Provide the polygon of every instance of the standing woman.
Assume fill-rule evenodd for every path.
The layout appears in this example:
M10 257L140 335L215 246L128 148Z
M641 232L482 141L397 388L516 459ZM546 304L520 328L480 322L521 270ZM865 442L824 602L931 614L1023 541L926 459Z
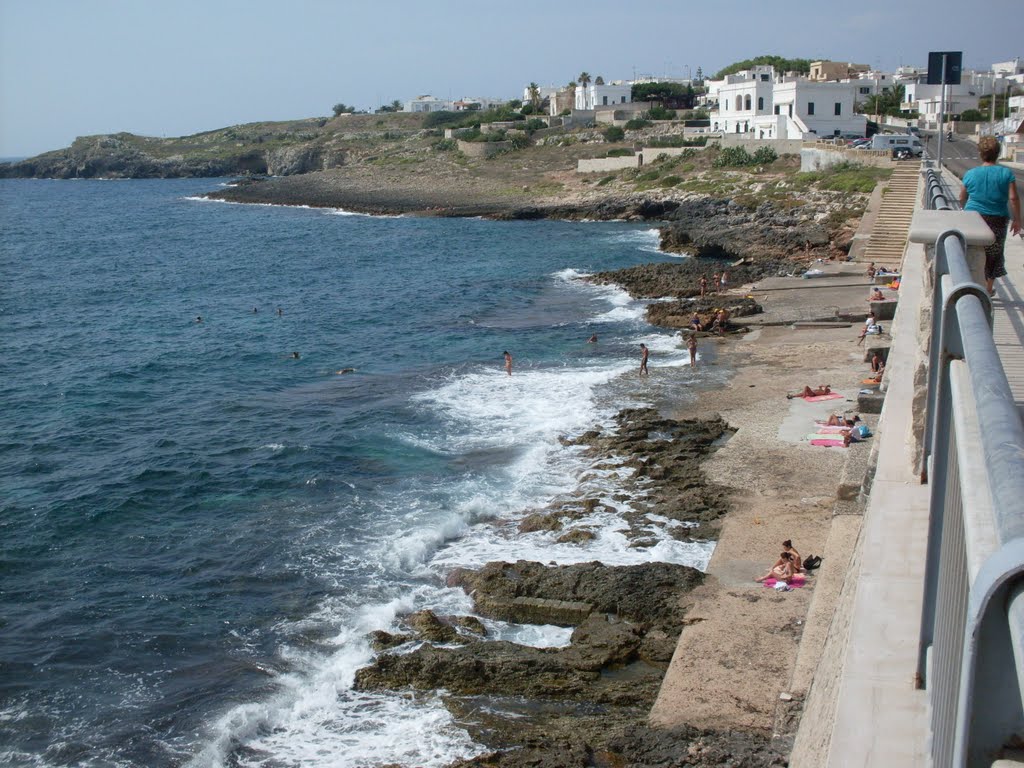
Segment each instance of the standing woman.
M995 237L995 241L985 249L985 277L989 296L994 295L994 279L1007 275L1004 259L1004 247L1008 223L1012 235L1021 232L1021 217L1020 202L1013 171L996 163L1000 150L999 142L992 136L984 136L977 143L982 164L967 171L963 178L963 188L960 194L960 203L964 210L979 212Z

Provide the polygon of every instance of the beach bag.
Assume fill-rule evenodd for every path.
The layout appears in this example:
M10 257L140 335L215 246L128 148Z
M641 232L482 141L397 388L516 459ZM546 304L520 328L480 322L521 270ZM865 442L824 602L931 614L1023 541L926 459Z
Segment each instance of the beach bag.
M803 566L806 572L815 569L816 569L820 566L822 559L820 556L810 555L803 560Z
M872 434L871 430L865 425L862 424L852 429L857 433L860 438L866 438L871 436Z

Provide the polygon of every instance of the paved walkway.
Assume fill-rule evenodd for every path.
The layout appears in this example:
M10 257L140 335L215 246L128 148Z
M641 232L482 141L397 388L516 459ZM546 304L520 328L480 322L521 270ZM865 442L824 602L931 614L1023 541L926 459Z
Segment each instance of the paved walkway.
M1008 276L996 282L996 298L994 302L994 339L1007 375L1014 398L1019 410L1024 406L1024 238L1008 236L1005 252Z

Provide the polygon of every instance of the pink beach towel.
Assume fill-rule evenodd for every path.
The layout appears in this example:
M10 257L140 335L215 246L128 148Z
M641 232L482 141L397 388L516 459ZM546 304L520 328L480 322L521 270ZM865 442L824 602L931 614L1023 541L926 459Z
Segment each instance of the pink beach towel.
M844 440L840 439L824 438L814 439L810 441L811 445L829 447L844 447Z
M842 399L846 396L834 392L829 394L801 398L808 402L818 402L837 399Z
M790 588L800 588L806 585L806 577L802 574L796 574L788 581ZM769 578L762 582L763 587L774 588L779 581L773 578Z

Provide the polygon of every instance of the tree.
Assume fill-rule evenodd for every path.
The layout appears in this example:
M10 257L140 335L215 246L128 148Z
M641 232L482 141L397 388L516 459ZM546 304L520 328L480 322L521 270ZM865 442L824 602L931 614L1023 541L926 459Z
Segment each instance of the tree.
M376 110L377 113L393 113L403 111L403 105L401 101L397 100L393 100L389 105L383 105Z
M339 102L332 107L333 113L335 117L336 117L344 113L351 113L357 111L355 107L347 105L342 102Z
M623 129L617 126L609 126L603 133L604 139L608 142L618 142L623 140L625 133Z
M577 80L584 90L584 104L586 104L586 89L591 81L591 77L588 72L584 71L577 77Z
M538 84L535 82L530 82L528 89L529 98L534 112L539 111L540 103L540 90Z
M699 83L703 83L704 78L703 73L701 66L698 66L696 72L696 81Z
M902 83L883 90L869 97L862 106L863 113L885 115L899 115L905 95L905 89Z
M605 82L602 76L598 75L594 81L595 86L596 85L603 85L606 83Z
M772 65L777 72L794 71L801 74L808 74L810 70L810 60L800 58L790 59L775 55L763 55L734 63L724 68L714 75L712 79L721 80L727 75L746 70L758 65Z

